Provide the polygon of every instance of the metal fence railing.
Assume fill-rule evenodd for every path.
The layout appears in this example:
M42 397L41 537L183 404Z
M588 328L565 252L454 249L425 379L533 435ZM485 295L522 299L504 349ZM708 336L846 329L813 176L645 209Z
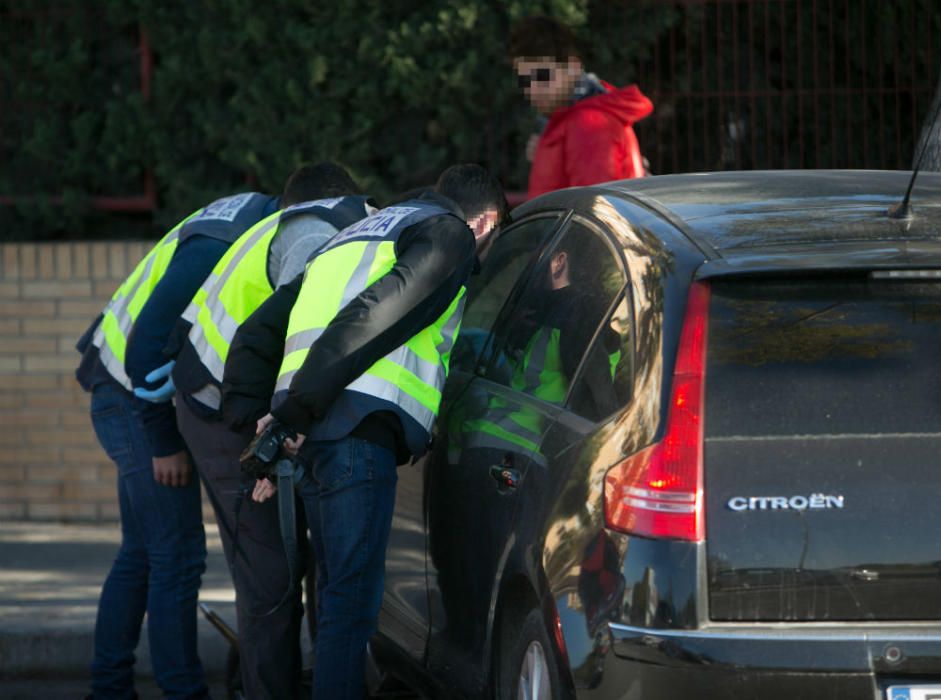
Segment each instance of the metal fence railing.
M637 126L638 136L654 173L733 169L797 168L875 168L904 169L911 168L912 152L938 81L939 4L914 0L903 3L862 0L653 0L652 5L672 8L668 28L659 35L650 56L635 67L635 80L657 105L655 115Z
M619 64L655 103L655 114L636 125L637 134L653 173L738 169L795 168L907 168L938 80L941 34L941 3L933 0L671 0L610 0L588 3L590 24L611 29L596 41L609 46L643 31L636 54L617 57L605 67L613 73ZM88 93L135 95L149 96L154 58L145 32L133 24L119 28L99 20L93 5L78 1L0 4L0 22L17 41L0 49L0 134L0 169L18 173L0 188L0 205L25 201L35 194L61 200L55 162L31 162L28 144L18 134L31 134L31 115L56 110L61 132L41 135L68 144L68 131L92 105L74 105L75 94L50 90L57 75L36 75L35 52L54 51L69 60L77 41L87 61L71 80L87 80ZM95 209L117 212L152 211L157 203L153 173L142 173L132 145L124 144L127 166L84 180L73 175L72 187L88 193ZM493 147L496 170L522 157L517 149L503 154L501 145ZM57 70L58 61L45 60L43 70ZM618 77L602 71L602 77L616 81Z

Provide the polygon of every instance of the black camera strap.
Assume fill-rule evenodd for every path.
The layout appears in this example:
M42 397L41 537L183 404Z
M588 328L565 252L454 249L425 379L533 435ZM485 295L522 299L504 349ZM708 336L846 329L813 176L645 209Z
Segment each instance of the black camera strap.
M231 527L225 517L216 517L220 528L224 528L232 544L233 554L233 560L240 555L247 561L247 558L238 541L239 531L239 520L241 508L248 489L245 485L241 485L236 494L233 507L233 511L234 521ZM224 513L219 504L212 490L208 487L204 489L214 508L216 513Z
M283 458L278 461L275 466L278 505L279 525L284 550L287 561L289 578L288 587L281 599L273 608L262 616L269 616L278 610L292 598L297 588L300 563L297 534L295 490L302 487L308 477L305 469L291 459Z
M299 557L297 536L295 486L299 486L304 473L302 468L289 459L280 459L276 465L278 507L280 532L287 562L289 575L289 587L286 595L293 593L296 586L296 577L299 566Z
M289 579L287 589L278 603L270 610L258 617L265 617L274 613L293 597L298 587L298 575L301 561L298 544L296 509L296 489L302 487L308 477L305 469L289 457L284 456L283 446L286 439L297 439L294 431L274 421L255 437L242 453L240 459L242 472L253 479L266 478L276 485L279 528L286 559ZM236 538L238 534L238 515L245 492L241 492L235 506Z

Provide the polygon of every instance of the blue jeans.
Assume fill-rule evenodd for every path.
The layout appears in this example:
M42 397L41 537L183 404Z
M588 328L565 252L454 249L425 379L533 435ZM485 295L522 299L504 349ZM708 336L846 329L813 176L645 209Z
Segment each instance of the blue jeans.
M360 439L348 437L337 441L314 442L304 448L305 457L312 465L312 477L301 490L307 516L311 542L318 571L317 637L315 641L314 698L336 700L363 700L366 645L376 626L383 594L385 553L390 531L397 478L395 455L390 450Z
M94 659L91 667L93 698L123 699L135 697L133 666L143 618L147 613L151 660L156 681L167 698L207 698L208 692L197 651L196 614L197 597L206 557L205 535L202 523L199 481L194 471L187 487L165 487L154 480L149 443L135 412L136 399L118 385L100 385L93 390L90 416L100 444L117 466L117 484L122 533L120 548L102 590L96 621Z

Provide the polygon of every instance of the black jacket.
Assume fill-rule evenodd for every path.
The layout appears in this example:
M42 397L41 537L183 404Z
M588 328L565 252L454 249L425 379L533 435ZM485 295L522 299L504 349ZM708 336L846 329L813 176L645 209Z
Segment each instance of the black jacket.
M430 191L421 197L456 214L432 217L406 229L396 243L396 263L388 273L364 291L340 311L314 345L292 383L287 399L273 413L277 419L304 434L315 420L322 417L344 388L373 364L429 325L445 311L474 269L476 248L474 238L459 207L452 201ZM223 384L223 420L233 428L239 429L267 414L283 356L284 342L290 314L304 279L302 275L280 288L242 325L233 340L225 368ZM370 417L354 433L386 445L398 421L390 422L388 416ZM396 447L401 448L400 436L395 436Z

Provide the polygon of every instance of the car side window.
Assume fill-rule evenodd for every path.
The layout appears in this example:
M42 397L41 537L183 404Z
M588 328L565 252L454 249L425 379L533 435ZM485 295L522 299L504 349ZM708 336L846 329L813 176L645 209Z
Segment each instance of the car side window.
M450 368L466 371L474 371L494 324L520 278L550 235L556 228L560 218L557 214L538 216L524 220L501 233L487 254L479 273L473 276L468 284L468 300L463 316L461 330L451 358Z
M607 319L615 300L624 292L626 278L619 257L608 244L604 235L587 221L573 218L551 249L541 257L517 300L498 322L494 331L495 353L486 370L486 378L521 392L560 406L566 402L572 378L584 363L583 375L597 377L614 396L612 363L614 354L584 357L603 320ZM580 409L592 415L602 409L585 407Z
M634 368L634 327L630 295L626 290L616 304L611 314L602 326L574 384L569 398L568 407L571 411L591 420L599 420L610 415L631 400L633 390Z

